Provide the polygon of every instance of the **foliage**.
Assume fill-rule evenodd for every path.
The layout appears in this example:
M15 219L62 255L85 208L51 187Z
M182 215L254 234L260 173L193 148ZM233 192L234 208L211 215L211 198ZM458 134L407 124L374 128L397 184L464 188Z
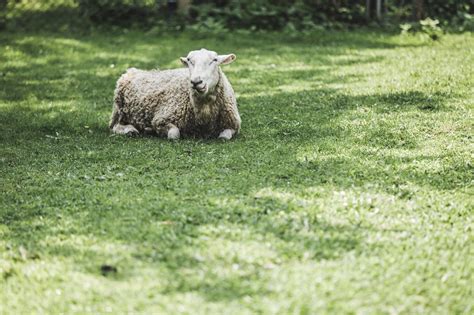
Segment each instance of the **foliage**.
M308 29L313 29L316 25L329 26L336 26L342 23L350 23L359 24L364 22L364 8L356 1L339 1L335 4L320 0L291 1L282 0L278 1L263 0L253 1L228 0L219 2L202 0L196 0L191 11L191 19L199 24L202 20L206 20L210 17L218 21L230 29L242 28L253 29L264 29L271 30L287 28L294 28L295 30Z
M469 13L474 9L472 1L460 0L425 0L426 16L433 17L437 18L441 20L449 21L456 17L460 13Z
M215 1L207 0L194 0L188 15L177 14L168 7L165 0L49 0L42 1L32 0L8 0L7 16L0 14L0 25L5 18L13 28L28 28L33 29L48 27L56 30L61 23L66 27L86 28L93 25L117 26L128 28L139 27L147 29L154 28L181 30L186 27L198 30L217 32L219 28L227 29L268 30L284 30L290 33L321 28L335 28L368 24L373 21L367 20L364 0L336 0L332 1L320 0L222 0ZM440 27L447 29L450 25L461 31L473 29L472 11L473 7L470 0L426 0L425 17L440 21ZM396 25L413 20L412 1L396 0L386 2L384 20L379 22L385 25Z
M432 40L438 40L443 35L443 31L439 25L441 23L437 20L434 20L430 18L425 19L420 21L416 23L405 23L400 25L401 30L404 35L411 33L416 33L418 32L426 36Z
M442 34L442 30L439 26L439 21L428 18L423 20L419 22L421 26L421 31L427 35L430 39L435 40L439 39L440 35Z
M240 28L255 29L276 29L293 28L297 30L314 29L316 25L327 27L337 27L341 25L356 25L367 24L365 8L365 1L351 0L326 1L322 0L280 0L276 1L264 0L222 0L218 1L202 0L195 0L191 16L193 22L199 24L210 19L216 21L230 29ZM439 0L429 0L426 4L426 10L425 15L443 21L445 27L450 23L460 24L459 17L466 17L472 9L471 2L467 0L460 1L456 0L443 1ZM386 22L397 22L411 20L413 13L411 1L391 1L386 4Z
M164 9L163 5L159 5L160 2L155 0L76 0L80 11L81 15L95 23L102 23L115 24L123 26L127 26L131 22L138 24L151 24L154 18L156 18Z
M418 37L365 32L314 31L310 36L282 39L281 34L251 32L245 36L236 31L221 39L213 35L197 40L193 34L157 36L138 31L96 32L86 36L75 33L0 32L0 314L102 314L106 313L163 314L471 314L473 309L474 244L472 136L474 62L472 34L448 34L433 46ZM111 135L107 127L115 81L130 66L147 69L180 67L178 57L200 46L237 55L239 59L225 70L237 94L243 122L242 133L231 142L188 140L173 142L153 137L128 138Z
M465 31L474 31L474 15L471 14L463 11L457 13L457 15L453 18L452 23L457 29L458 30L462 32Z

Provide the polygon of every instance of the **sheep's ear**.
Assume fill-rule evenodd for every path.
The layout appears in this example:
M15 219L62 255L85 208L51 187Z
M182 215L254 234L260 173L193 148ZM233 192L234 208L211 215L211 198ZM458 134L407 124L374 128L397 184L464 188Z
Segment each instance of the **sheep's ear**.
M187 58L185 57L180 57L180 61L181 61L183 65L187 66L188 65Z
M218 58L219 64L224 65L230 64L231 63L236 59L236 55L234 54L231 54L227 55L219 55Z

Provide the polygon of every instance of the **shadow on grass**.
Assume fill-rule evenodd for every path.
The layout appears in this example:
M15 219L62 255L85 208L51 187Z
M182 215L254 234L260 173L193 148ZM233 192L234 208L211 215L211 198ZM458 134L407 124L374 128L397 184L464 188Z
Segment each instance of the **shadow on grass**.
M78 216L61 210L61 216L75 223L67 232L67 239L61 236L63 232L57 231L55 227L63 218L55 219L42 226L37 225L39 216L52 216L48 211L42 214L32 212L28 215L20 214L22 223L16 219L14 223L3 216L1 222L16 230L9 240L10 252L22 246L26 248L32 259L41 259L45 256L68 260L75 265L78 271L102 278L100 264L110 264L117 267L118 272L111 277L117 281L130 281L136 274L136 265L164 271L163 278L155 280L164 284L159 294L195 293L210 301L238 300L246 296L264 296L272 293L272 289L268 287L268 277L272 271L287 262L336 260L349 251L359 255L368 248L363 243L363 228L356 225L332 224L318 218L318 212L301 212L291 203L267 196L242 200L236 208L221 208L209 205L204 208L199 205L191 206L189 202L182 204L188 207L173 211L165 200L155 203L145 202L137 207L144 206L143 211L116 204L113 210L105 210L98 206L94 211L78 209L83 214ZM24 230L18 228L28 222L32 225ZM234 199L233 195L218 197L218 199Z

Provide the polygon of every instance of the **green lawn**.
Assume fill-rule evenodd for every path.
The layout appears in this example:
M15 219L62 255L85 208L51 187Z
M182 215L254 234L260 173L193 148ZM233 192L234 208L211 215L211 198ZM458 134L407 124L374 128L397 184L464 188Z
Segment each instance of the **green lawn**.
M279 34L256 35L234 34L218 38L187 34L164 36L134 32L80 36L46 33L0 33L0 314L60 313L233 314L463 314L474 313L473 117L474 39L473 34L445 35L440 42L429 42L421 38L362 32L321 32L305 38L286 38ZM224 68L237 93L242 120L242 133L231 142L194 140L172 142L154 137L132 138L111 135L107 127L115 81L130 66L147 69L180 67L178 57L200 47L237 55L237 62Z

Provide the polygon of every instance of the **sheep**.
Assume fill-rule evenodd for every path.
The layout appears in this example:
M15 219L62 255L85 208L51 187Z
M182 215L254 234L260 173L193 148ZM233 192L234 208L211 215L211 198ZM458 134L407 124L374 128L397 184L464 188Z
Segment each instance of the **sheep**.
M117 81L114 98L114 105L109 127L114 134L134 135L152 132L170 139L178 139L182 137L220 138L225 140L229 140L240 131L241 119L238 111L236 98L230 82L222 71L220 66L232 63L236 58L235 54L222 55L204 49L192 51L185 57L180 57L181 61L186 68L161 71L157 70L147 71L130 68Z

